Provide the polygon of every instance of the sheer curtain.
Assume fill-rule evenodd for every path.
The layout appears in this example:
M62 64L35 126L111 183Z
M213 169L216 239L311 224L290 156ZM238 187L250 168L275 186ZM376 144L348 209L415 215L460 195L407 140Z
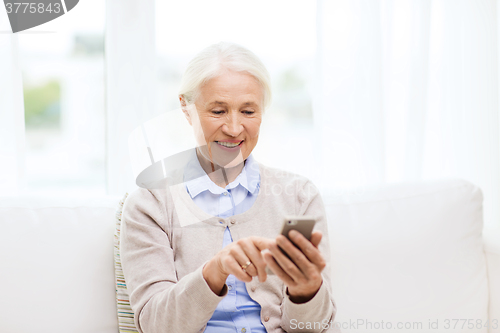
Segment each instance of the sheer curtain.
M318 0L317 82L314 112L316 130L321 141L318 153L321 158L323 186L327 188L362 187L377 183L450 177L464 178L480 186L484 195L484 213L486 226L500 227L500 161L498 61L498 16L496 0Z
M18 49L17 45L18 41L16 35L12 34L6 11L0 10L0 111L0 196L18 195L23 185L24 155L25 140L24 131L24 112L21 70L18 61L17 53Z
M106 34L105 38L106 66L106 162L107 194L112 195L122 195L136 188L129 149L129 138L132 131L146 121L152 118L154 114L156 80L155 71L156 52L155 47L155 0L147 0L139 2L132 0L106 0Z

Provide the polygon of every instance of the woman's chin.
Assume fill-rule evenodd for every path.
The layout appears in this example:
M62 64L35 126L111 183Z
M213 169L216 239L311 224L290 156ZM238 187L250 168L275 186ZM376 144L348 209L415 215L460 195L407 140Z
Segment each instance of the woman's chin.
M213 156L214 158L214 163L221 167L226 168L226 169L235 167L244 162L243 156L240 151L238 154L231 156L227 155L227 154L223 156Z
M244 161L243 156L241 151L241 147L238 147L229 149L221 146L215 143L216 144L212 144L212 156L214 163L220 166L225 168L229 168L236 167Z
M235 159L229 163L225 165L224 166L225 169L227 169L231 168L236 167L242 163L244 162L244 161L241 154L237 156L239 157Z

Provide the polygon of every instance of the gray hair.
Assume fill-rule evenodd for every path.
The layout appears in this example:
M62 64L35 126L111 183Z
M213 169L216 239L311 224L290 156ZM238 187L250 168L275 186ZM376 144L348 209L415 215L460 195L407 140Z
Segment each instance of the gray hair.
M219 76L223 69L228 69L234 71L247 73L253 76L262 86L264 98L264 108L269 106L271 99L270 76L264 65L258 57L251 51L237 44L225 42L222 42L212 45L199 52L189 63L183 75L179 95L184 97L185 101L189 104L194 103L199 93L199 89L207 82L211 79Z

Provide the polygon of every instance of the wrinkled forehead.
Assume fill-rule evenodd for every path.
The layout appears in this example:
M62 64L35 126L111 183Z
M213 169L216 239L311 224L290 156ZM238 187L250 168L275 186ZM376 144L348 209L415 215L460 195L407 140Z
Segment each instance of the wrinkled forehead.
M201 86L196 97L197 103L206 107L211 106L227 106L235 103L239 106L247 106L262 107L264 100L264 90L260 82L253 76L247 73L232 72L228 71L220 75L211 79Z

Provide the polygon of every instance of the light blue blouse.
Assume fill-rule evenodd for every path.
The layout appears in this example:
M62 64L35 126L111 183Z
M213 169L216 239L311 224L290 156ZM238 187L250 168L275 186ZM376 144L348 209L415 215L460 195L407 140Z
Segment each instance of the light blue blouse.
M245 164L241 172L234 181L229 184L223 189L212 182L201 166L194 150L194 156L186 167L184 178L186 189L195 203L203 210L212 215L224 218L243 213L251 207L257 197L260 185L260 175L258 165L251 155L246 159ZM249 296L244 283L231 274L227 279L228 293L218 305L207 325L204 333L258 333L267 332L261 321L260 316L261 306ZM230 230L226 226L221 249L232 242Z

